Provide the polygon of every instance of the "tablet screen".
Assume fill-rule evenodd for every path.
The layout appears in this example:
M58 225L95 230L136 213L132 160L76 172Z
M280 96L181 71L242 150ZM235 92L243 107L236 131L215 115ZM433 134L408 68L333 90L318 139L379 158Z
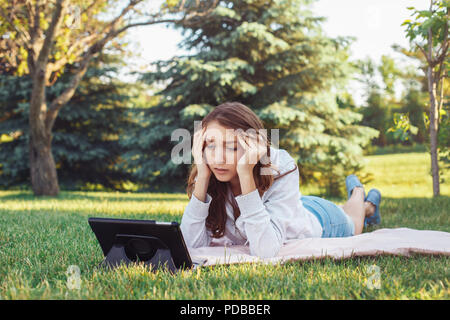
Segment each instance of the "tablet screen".
M178 269L183 268L192 268L192 261L182 235L178 222L158 222L154 220L140 220L124 219L102 218L91 217L88 220L90 226L96 236L105 257L113 245L116 235L119 234L154 237L159 238L170 250L174 264Z

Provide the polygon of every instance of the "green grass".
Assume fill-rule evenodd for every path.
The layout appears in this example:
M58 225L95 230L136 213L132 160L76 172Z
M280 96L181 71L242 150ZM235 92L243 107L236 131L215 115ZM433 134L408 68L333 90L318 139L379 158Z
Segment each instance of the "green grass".
M366 155L374 155L397 154L402 153L421 152L419 153L426 152L430 153L429 152L428 146L424 144L420 144L414 143L411 145L403 145L399 144L395 145L390 145L383 147L375 146L371 146L367 147L364 151Z
M410 257L383 256L375 257L363 257L337 261L330 259L290 262L283 265L243 264L226 266L222 265L180 272L174 275L161 271L153 273L141 266L122 268L110 271L95 268L103 258L101 250L87 223L87 217L96 216L179 221L189 198L184 194L133 194L98 192L62 192L58 198L34 198L28 191L0 191L0 299L7 299L449 299L450 258L442 256L414 255ZM383 193L382 208L382 224L376 228L408 227L418 229L440 230L450 232L449 214L450 204L450 187L442 185L442 196L432 200L431 179L428 174L430 157L425 153L411 153L373 156L369 156L366 171L373 174L374 179L365 188L377 187ZM70 265L77 265L81 271L80 289L70 290L67 285L67 270ZM371 289L365 284L371 274L368 268L374 264L380 268L380 289Z

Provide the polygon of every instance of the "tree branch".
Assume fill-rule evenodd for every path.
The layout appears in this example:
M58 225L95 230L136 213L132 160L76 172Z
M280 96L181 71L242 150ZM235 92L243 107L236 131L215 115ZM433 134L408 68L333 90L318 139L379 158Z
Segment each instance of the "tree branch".
M445 55L448 48L449 41L448 36L448 19L445 23L444 28L445 29L444 33L443 42L438 50L436 55L440 58L439 56L441 56L441 57Z
M447 52L449 47L450 41L447 39L448 40L444 41L440 49L441 50L442 48L442 52L436 57L437 64L438 63L441 61L445 60L446 55L447 57Z
M193 18L198 18L203 17L211 13L218 4L218 0L214 0L209 3L207 10L201 12L194 9L192 10L187 10L187 11L182 18L162 19L157 20L155 19L161 15L159 14L153 15L152 19L142 22L135 23L131 23L123 27L116 31L116 35L120 34L130 28L139 26L143 26L162 23L177 23L185 25L195 25L191 22L195 19ZM179 10L183 9L185 5L185 0L182 0L179 6ZM197 7L199 7L199 2L200 1L196 0Z
M6 20L17 33L17 34L22 42L20 44L26 47L29 39L29 34L28 34L23 30L18 29L18 28L13 22L6 12L0 6L0 15ZM11 11L11 15L13 12L14 11Z
M45 39L37 59L36 66L42 70L35 70L38 72L45 72L47 68L48 58L50 52L53 46L53 40L59 24L62 19L64 9L65 9L66 0L58 0L55 9L53 13L51 22L48 28L45 33Z
M29 21L28 25L29 27L29 32L31 35L31 26L34 25L35 14L34 14L32 5L30 1L28 0L26 0L25 3L26 11ZM35 2L38 3L38 1Z
M86 72L88 68L89 63L95 53L89 50L83 59L80 63L80 66L76 70L70 82L68 87L56 98L52 101L48 110L45 117L45 126L47 131L51 131L53 127L55 121L60 110L72 97L82 78Z
M121 22L124 16L135 7L138 3L142 2L142 0L130 0L128 4L117 17L112 20L104 29L99 32L99 34L104 34L104 33L108 34L118 26Z
M214 0L210 9L203 12L199 12L193 11L192 16L185 15L182 19L155 19L160 16L159 14L153 15L154 20L150 20L143 22L135 23L131 23L121 28L117 29L125 15L143 0L131 0L127 6L123 9L121 13L108 24L106 28L99 32L96 36L103 34L105 30L109 30L104 37L94 42L89 48L81 60L78 68L76 69L68 87L56 98L51 103L46 115L45 124L47 130L51 130L58 114L60 110L72 97L82 78L87 70L89 63L95 54L101 51L107 43L121 33L130 28L140 26L155 24L159 23L180 22L182 23L190 19L208 14L215 6L218 2L218 0ZM59 65L54 63L53 67L57 67ZM62 62L59 66L60 67L64 66Z
M45 122L46 131L51 131L57 116L60 110L72 97L82 78L87 70L90 61L95 54L103 49L104 46L108 41L116 36L114 29L119 24L124 16L137 4L143 0L131 0L128 4L117 17L112 20L105 29L99 32L96 36L103 34L104 30L109 30L107 34L101 39L95 42L89 48L81 60L77 69L76 69L68 87L57 97L52 101L46 113Z
M439 92L438 112L439 115L443 106L444 88L444 80L446 77L446 75L445 70L441 70L443 69L444 61L444 59L440 61L439 70L437 74L437 84L439 87L440 88L436 90ZM438 120L439 122L439 117Z
M89 14L94 7L96 3L96 0L93 0L91 4L84 10L80 13L80 16L85 13L89 16Z
M424 47L423 47L417 43L415 43L416 45L420 50L422 52L428 63L430 65L432 64L432 60L429 57Z
M73 53L75 56L79 56L81 53L85 51L85 47L88 46L88 47L100 36L97 34L92 34L80 39L71 45L70 47L64 55L63 57L58 60L54 62L50 62L48 65L49 70L51 73L55 72L59 70L70 61L68 60Z
M39 0L36 0L34 12L30 8L30 17L34 15L33 20L32 18L33 25L30 29L30 44L28 48L27 47L28 55L27 60L29 71L33 75L35 71L35 67L37 52L39 51L37 43L36 44L39 34L41 33L39 20L40 18L40 9ZM31 17L30 19L30 26L31 24ZM42 44L42 41L39 42Z
M136 23L132 23L125 26L114 32L115 36L116 36L122 33L128 29L131 28L139 26L143 26L155 24L164 23L174 23L179 21L179 19L163 19L165 20L149 21L142 22Z

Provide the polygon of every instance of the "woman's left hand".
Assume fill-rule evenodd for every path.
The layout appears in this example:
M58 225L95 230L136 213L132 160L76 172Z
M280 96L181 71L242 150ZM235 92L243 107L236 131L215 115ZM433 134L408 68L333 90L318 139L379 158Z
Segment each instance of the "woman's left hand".
M267 139L261 133L253 134L249 134L244 132L240 133L240 131L237 135L239 144L240 144L244 151L244 153L238 161L236 170L237 170L238 175L248 174L253 175L253 169L257 163L267 152Z

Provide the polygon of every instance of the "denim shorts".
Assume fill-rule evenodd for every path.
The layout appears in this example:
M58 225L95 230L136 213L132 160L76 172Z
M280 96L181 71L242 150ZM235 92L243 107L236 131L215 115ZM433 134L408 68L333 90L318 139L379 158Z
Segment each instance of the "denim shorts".
M322 226L323 231L322 238L343 237L353 236L355 232L355 228L353 220L343 210L343 209L332 202L316 196L302 196L301 199L305 208L313 213L318 219Z

